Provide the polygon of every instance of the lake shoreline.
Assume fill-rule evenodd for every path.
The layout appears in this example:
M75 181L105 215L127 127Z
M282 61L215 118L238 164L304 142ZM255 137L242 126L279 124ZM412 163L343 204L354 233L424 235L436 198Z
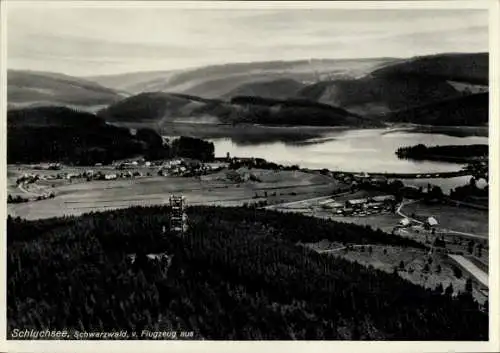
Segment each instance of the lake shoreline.
M343 125L333 126L299 125L276 125L248 124L244 123L236 124L165 122L160 123L156 121L145 121L141 122L108 122L117 126L121 126L133 129L144 128L151 128L156 130L162 135L182 135L204 139L225 138L229 138L259 142L270 141L303 141L308 139L321 137L328 133L335 132L357 130L382 130L386 134L401 132L408 132L437 134L441 134L458 137L468 137L472 136L489 137L489 128L486 126L435 126L404 123L387 124L382 127L364 127Z

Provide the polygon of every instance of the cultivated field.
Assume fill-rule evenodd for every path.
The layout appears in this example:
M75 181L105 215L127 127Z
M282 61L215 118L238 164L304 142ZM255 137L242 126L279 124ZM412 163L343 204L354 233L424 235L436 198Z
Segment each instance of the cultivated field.
M451 229L455 231L475 234L487 237L488 235L488 211L474 209L463 207L457 207L445 205L427 205L417 201L416 203L408 204L403 207L401 211L406 215L410 215L413 213L420 218L425 218L432 216L438 220L440 228Z
M151 176L145 176L136 178L101 181L87 181L81 178L72 180L45 180L26 186L28 192L38 192L42 189L55 192L56 198L17 204L8 204L8 214L28 219L36 219L67 215L76 215L93 211L101 211L116 208L122 208L138 205L148 205L167 204L171 194L184 194L189 205L206 204L214 204L230 206L265 200L269 203L285 202L331 194L339 186L338 182L328 177L296 171L283 171L251 170L251 173L258 177L262 182L253 182L249 181L238 183L233 182L228 179L224 170L215 174L199 177L189 177L157 176L157 171L150 167ZM40 171L16 166L8 166L10 191L21 192L15 185L15 178L23 173L54 174L65 172L78 173L88 169L112 173L118 172L111 168L65 168L59 171Z

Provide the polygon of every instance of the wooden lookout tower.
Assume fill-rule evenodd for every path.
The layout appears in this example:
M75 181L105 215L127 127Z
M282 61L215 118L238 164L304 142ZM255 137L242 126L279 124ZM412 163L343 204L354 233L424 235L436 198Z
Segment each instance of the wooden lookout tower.
M169 200L171 209L170 226L170 231L175 234L179 236L183 235L187 227L187 216L185 212L185 208L186 204L184 196L179 196L171 195Z

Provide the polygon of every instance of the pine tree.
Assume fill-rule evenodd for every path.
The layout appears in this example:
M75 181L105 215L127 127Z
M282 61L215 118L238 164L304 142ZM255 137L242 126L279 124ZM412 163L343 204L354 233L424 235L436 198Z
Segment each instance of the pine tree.
M473 283L471 278L469 277L466 281L465 288L466 292L471 293L472 293L473 287Z
M445 291L445 294L449 296L452 296L454 291L452 283L450 281L450 283L447 287Z

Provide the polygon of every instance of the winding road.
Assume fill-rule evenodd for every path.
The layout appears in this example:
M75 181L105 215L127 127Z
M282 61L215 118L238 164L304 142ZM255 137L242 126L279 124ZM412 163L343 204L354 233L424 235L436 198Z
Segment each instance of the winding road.
M482 270L469 260L466 258L460 255L455 255L449 254L448 256L458 263L460 265L469 272L482 284L487 287L489 287L488 274Z

